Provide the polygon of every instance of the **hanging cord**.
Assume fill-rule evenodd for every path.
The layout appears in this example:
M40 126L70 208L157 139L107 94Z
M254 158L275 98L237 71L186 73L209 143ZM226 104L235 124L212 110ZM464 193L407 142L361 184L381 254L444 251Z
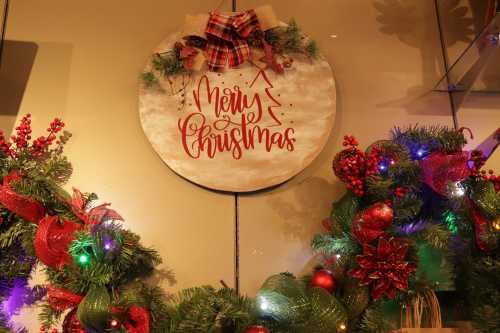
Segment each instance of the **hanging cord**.
M474 137L471 129L467 127L462 127L457 130L457 131L463 134L464 134L464 131L467 131L469 133L471 141L472 140L474 139Z

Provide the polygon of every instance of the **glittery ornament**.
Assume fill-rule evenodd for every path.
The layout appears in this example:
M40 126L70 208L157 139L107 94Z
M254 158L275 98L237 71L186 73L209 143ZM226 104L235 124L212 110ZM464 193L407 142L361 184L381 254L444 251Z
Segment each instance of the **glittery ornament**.
M265 328L267 327L256 325L252 325L254 326L249 326L245 331L245 333L270 333L269 329Z
M385 234L384 230L392 224L393 218L393 209L386 204L379 202L381 203L376 203L370 206L362 212L356 215L352 223L352 232L357 241L362 244L371 242L376 239Z
M336 286L336 285L332 272L329 271L324 269L321 269L316 271L313 275L311 279L311 286L314 287L319 287L324 289L330 293L331 293L335 292Z
M84 330L79 321L77 315L77 308L75 308L69 312L66 316L63 323L62 327L63 329L63 333L80 333L84 332Z

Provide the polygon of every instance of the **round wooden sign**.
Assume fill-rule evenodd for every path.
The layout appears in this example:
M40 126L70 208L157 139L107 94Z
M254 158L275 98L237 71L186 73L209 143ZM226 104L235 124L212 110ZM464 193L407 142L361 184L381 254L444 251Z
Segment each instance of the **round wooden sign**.
M181 74L164 76L157 80L157 88L141 86L139 96L140 117L144 131L156 152L171 169L181 176L199 185L217 190L236 192L254 191L282 183L299 173L313 161L325 146L334 122L335 112L335 83L330 65L320 56L313 60L303 55L295 55L291 65L282 74L248 61L237 68L227 68L218 73L204 69ZM159 54L173 47L182 36L178 33L170 36L159 45L154 54ZM151 70L151 64L147 65L146 71Z

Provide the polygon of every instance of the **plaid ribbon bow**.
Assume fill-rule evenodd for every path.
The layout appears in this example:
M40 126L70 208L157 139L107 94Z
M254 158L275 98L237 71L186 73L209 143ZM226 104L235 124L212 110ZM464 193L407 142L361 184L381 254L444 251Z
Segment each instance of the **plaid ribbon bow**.
M213 12L211 14L206 28L207 44L206 52L207 56L207 63L210 70L215 71L221 71L225 67L227 62L229 67L235 67L246 61L250 56L250 48L246 40L253 31L260 29L259 22L256 14L254 10L249 10L233 16L228 16Z

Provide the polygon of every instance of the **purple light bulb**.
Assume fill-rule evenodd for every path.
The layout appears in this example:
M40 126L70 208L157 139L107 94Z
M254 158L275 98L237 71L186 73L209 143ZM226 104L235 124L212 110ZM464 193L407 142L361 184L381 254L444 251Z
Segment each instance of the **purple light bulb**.
M113 244L112 241L108 240L104 242L104 249L108 251L112 249L113 248Z

